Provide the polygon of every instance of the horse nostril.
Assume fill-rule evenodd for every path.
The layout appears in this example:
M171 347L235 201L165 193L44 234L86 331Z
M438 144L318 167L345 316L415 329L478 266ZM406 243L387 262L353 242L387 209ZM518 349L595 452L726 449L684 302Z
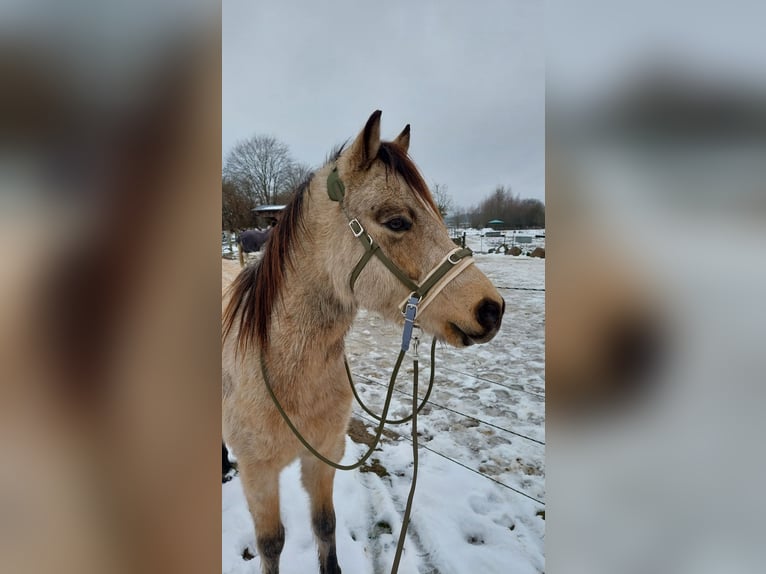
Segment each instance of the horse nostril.
M499 326L500 320L504 311L504 301L503 304L503 308L496 302L490 299L484 299L479 305L476 312L477 319L480 325L489 331Z

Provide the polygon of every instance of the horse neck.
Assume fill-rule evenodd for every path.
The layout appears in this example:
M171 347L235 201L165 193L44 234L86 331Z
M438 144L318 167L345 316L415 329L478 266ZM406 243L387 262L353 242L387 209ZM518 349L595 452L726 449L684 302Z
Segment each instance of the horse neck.
M277 344L289 349L290 361L296 361L306 354L329 359L342 357L343 339L350 328L356 313L356 306L350 293L343 288L347 284L349 271L336 264L335 251L340 244L339 235L348 230L347 226L338 216L337 205L325 200L321 194L327 191L322 183L327 175L324 169L318 174L304 198L303 215L306 231L298 235L291 254L293 265L286 265L285 285L279 301L276 306L272 326Z

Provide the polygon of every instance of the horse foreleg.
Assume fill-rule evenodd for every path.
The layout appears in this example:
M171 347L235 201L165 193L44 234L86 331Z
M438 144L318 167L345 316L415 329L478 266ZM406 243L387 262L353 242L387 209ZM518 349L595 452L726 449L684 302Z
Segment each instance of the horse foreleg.
M280 557L285 541L285 532L280 516L279 487L279 469L263 464L246 464L239 460L240 476L251 514L255 525L257 548L260 555L262 574L278 574Z
M312 527L317 540L320 569L320 574L341 574L341 569L338 564L336 548L336 519L333 502L333 485L335 470L308 453L302 456L302 479L304 486L310 495L311 505ZM344 434L339 439L329 458L339 460L343 452Z

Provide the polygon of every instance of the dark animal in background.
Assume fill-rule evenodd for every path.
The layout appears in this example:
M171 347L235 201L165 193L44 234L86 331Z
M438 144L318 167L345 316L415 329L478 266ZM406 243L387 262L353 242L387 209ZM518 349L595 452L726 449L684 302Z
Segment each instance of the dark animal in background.
M245 264L244 254L247 253L259 252L261 248L267 241L271 233L272 228L270 227L265 230L255 229L247 230L241 233L237 237L237 242L240 264L243 268Z

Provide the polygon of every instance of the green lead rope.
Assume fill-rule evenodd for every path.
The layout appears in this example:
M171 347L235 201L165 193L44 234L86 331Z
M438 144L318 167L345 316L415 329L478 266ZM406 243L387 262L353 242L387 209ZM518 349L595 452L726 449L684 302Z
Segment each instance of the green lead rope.
M411 511L417 482L418 466L418 445L417 424L418 404L417 400L418 384L418 361L415 357L414 364L412 410L411 418L412 422L411 426L413 457L413 475L406 505L402 521L402 525L393 563L392 566L391 574L397 574L403 550L411 515ZM433 362L431 368L433 374Z
M357 402L365 412L376 420L381 421L382 417L371 410L363 401L358 393L353 381L350 367L346 358L344 356L344 364L346 371L348 380L353 394ZM435 361L436 338L432 340L430 355L431 366L428 387L425 395L417 409L418 415L429 400L433 387L435 371L434 367ZM386 424L397 425L407 423L414 417L411 414L401 419L386 419L382 421ZM417 366L415 375L417 377Z
M326 464L338 470L353 470L361 466L371 455L379 443L385 423L385 421L381 421L377 429L373 443L361 459L355 463L350 465L344 465L334 462L323 455L310 444L295 426L287 414L277 398L269 381L268 371L263 354L260 354L260 363L263 379L268 392L277 410L285 422L296 437L311 454ZM405 351L400 351L395 364L391 377L382 413L381 418L386 419L393 394L394 386L402 362L405 355Z

